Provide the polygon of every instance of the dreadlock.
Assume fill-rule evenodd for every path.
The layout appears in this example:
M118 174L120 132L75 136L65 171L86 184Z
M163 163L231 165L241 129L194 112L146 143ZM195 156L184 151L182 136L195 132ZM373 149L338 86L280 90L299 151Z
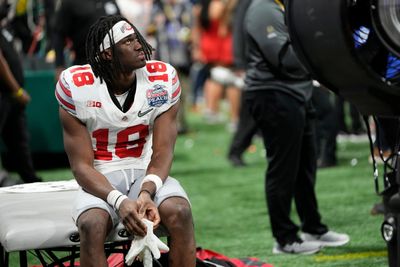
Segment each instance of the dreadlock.
M103 80L108 84L112 84L116 78L118 73L122 72L122 66L119 57L113 56L111 61L104 59L101 55L100 46L102 46L105 36L108 35L111 41L111 48L112 55L116 55L114 39L111 29L118 21L124 20L132 26L136 34L138 40L142 47L146 60L150 60L153 52L152 46L147 42L134 25L133 25L125 18L119 15L112 15L110 16L104 16L98 19L97 22L92 25L89 30L86 41L86 49L87 61L91 66L96 77L100 77L100 81L103 82Z

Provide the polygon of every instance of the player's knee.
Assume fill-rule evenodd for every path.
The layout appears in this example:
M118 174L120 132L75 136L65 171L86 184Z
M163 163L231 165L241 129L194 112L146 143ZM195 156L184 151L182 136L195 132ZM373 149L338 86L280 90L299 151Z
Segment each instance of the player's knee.
M94 236L105 235L105 234L107 230L107 221L96 216L80 216L79 220L78 221L78 226L80 234L86 236Z
M189 204L185 203L175 203L174 205L170 205L166 212L164 218L163 217L163 222L167 227L170 230L177 229L175 230L187 228L187 226L192 224L192 213Z

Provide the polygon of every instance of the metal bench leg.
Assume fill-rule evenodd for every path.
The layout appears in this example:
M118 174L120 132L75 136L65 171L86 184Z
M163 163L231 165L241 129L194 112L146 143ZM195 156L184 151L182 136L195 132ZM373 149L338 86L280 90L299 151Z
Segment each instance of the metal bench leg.
M20 267L28 267L27 258L27 252L25 251L20 251L19 253Z
M9 267L9 251L8 253L0 243L0 267Z
M0 245L0 267L4 267L5 253L5 252L2 245Z

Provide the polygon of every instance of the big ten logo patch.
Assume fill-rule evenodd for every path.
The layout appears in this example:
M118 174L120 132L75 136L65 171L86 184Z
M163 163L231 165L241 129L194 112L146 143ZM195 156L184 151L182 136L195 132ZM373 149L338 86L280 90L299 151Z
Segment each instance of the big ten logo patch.
M100 108L102 107L102 103L98 101L88 100L86 106L89 107Z

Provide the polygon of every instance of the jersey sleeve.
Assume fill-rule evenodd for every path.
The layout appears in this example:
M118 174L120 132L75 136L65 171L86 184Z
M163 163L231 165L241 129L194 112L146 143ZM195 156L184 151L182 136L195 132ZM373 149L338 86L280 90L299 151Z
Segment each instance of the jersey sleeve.
M69 85L65 78L65 70L60 76L60 77L56 85L55 94L55 96L60 106L67 111L67 112L76 117L77 116L75 104L73 99L72 96L71 90Z
M172 66L171 78L172 76L172 82L171 87L172 91L171 98L171 103L172 105L176 103L179 99L181 94L181 87L177 71Z
M182 92L181 86L178 74L175 68L171 65L161 61L153 60L147 62L147 66L146 68L147 72L146 75L148 75L151 89L147 89L146 96L149 107L154 107L156 111L152 112L152 116L155 118L168 110L173 106L178 103Z

